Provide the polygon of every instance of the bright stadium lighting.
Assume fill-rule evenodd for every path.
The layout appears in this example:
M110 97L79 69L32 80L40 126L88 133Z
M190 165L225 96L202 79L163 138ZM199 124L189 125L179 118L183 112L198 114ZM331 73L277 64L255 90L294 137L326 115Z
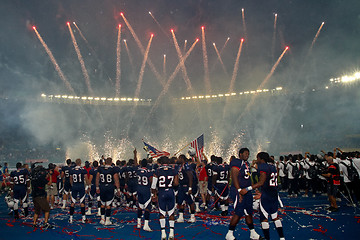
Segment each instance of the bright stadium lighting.
M46 94L41 94L41 97L46 97Z
M186 98L182 97L181 100L184 100Z
M237 94L235 93L231 93L231 96L235 96Z
M127 98L127 101L133 101L133 99L131 98Z
M218 97L223 97L225 95L223 94L218 94Z
M263 89L263 92L269 92L269 89Z
M191 97L194 99L195 99L199 98L196 96Z
M95 98L91 97L88 97L88 100L93 100Z
M256 91L252 91L249 93L254 94L256 93Z
M108 98L107 101L113 101L113 98Z
M68 99L74 99L74 96L68 96Z
M123 101L126 101L126 98L122 98L119 100Z
M249 91L245 91L244 94L249 94L250 92Z
M264 91L262 90L257 90L256 92L260 93Z
M356 72L354 75L354 76L357 80L360 79L360 72Z
M210 98L211 96L210 95L206 95L205 98Z
M78 96L73 97L76 99L80 99L80 97Z
M99 101L101 99L99 97L95 97L94 100Z
M137 98L132 99L136 102L137 102L141 99Z
M199 99L203 99L205 97L203 96L199 96Z
M241 95L243 95L243 92L238 93Z
M69 97L67 95L63 95L63 96L61 97L65 99Z
M101 100L104 101L108 98L105 97L102 97Z
M191 97L186 97L187 100L191 99Z
M61 95L55 95L55 98L61 98Z
M213 98L219 97L216 95L212 95L212 99Z
M114 98L114 101L119 101L121 99L117 98Z
M329 89L328 85L327 87L326 85L325 89Z
M278 91L280 91L284 88L280 87L277 87L276 90Z
M231 95L228 93L224 95L227 97Z

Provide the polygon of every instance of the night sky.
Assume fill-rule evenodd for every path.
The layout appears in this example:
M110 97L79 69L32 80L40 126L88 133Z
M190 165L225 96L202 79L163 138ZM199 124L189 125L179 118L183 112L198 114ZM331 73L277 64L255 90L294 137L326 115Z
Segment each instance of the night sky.
M0 98L12 100L3 102L0 126L0 133L14 129L21 134L26 133L24 141L32 143L75 146L74 142L84 143L83 137L98 140L100 156L105 143L120 141L116 149L125 142L130 146L142 146L140 139L144 138L168 151L176 151L181 144L205 133L206 148L212 153L229 154L241 143L255 151L260 150L288 151L297 150L318 150L323 146L331 148L340 144L359 145L359 139L346 137L356 134L360 131L357 120L358 99L360 92L351 86L311 95L314 89L323 91L331 78L358 72L360 63L360 2L356 0L311 0L288 1L264 0L260 1L220 0L197 1L193 0L81 0L46 0L2 0L0 4L1 35L0 40ZM230 84L239 47L242 37L244 40L233 90L237 92L257 90L262 83L285 48L289 47L271 77L260 87L271 89L281 86L288 93L279 98L254 98L249 101L242 101L180 105L177 99L187 96L226 93L230 93ZM119 97L133 98L138 91L139 98L152 99L154 104L160 95L159 106L148 108L101 108L89 106L49 105L31 101L39 98L41 93L52 94L104 97L116 97L116 90L120 92ZM181 68L165 92L161 82L167 82L180 61L169 29L173 29L183 56L185 39L187 52L197 38L198 42L185 62L186 70ZM121 11L129 22L145 49L154 33L148 56L160 77L155 76L148 62L144 68L142 84L138 84L144 56L121 15ZM34 30L34 26L45 41L74 92L71 92L59 75ZM68 21L78 44L93 93L89 90L68 29ZM120 87L116 88L117 43L119 23L121 24ZM205 72L202 38L202 25L204 29L209 72ZM221 50L228 38L230 38L221 54L225 71L218 60L213 43ZM322 22L325 22L313 46L312 42ZM192 87L190 92L189 83L184 76L188 76ZM277 13L276 32L273 24ZM73 22L78 26L85 39L80 34ZM245 22L241 19L244 8ZM125 48L126 39L130 55ZM160 25L150 16L149 10ZM328 117L329 112L337 114ZM166 59L164 72L164 55Z
M241 38L245 38L244 48L240 60L235 89L239 91L256 89L267 74L285 46L289 46L290 50L283 59L268 86L275 87L279 85L303 86L304 82L324 84L331 77L355 70L359 63L360 2L355 0L281 1L244 1L234 0L217 1L213 0L201 1L186 0L126 1L39 1L2 0L0 17L2 24L0 52L1 95L20 95L35 96L42 92L49 93L67 93L65 86L59 77L32 28L36 26L39 32L53 53L58 63L77 94L89 95L81 69L65 22L76 22L89 44L82 39L74 25L72 27L85 63L95 95L114 96L117 28L118 24L122 24L122 39L126 39L135 64L131 66L123 41L121 47L121 95L130 97L134 95L143 56L119 13L124 13L145 48L151 33L155 34L150 50L149 56L159 72L163 73L163 54L167 54L166 71L168 77L178 63L178 59L169 29L173 28L181 49L184 44L184 39L188 40L187 50L196 38L201 38L201 26L205 26L205 31L212 93L227 92L239 44ZM197 94L205 94L204 71L201 40L185 62L189 77ZM156 98L162 88L147 64L140 95L149 98ZM185 83L180 71L169 90L176 97L187 95ZM228 36L230 39L222 55L228 74L223 73L212 44L214 42L220 50ZM324 20L325 24L309 56L308 52L312 41L320 25ZM272 50L274 15L278 14L274 48ZM245 9L246 35L241 17L241 8ZM158 26L148 13L150 10L165 32Z

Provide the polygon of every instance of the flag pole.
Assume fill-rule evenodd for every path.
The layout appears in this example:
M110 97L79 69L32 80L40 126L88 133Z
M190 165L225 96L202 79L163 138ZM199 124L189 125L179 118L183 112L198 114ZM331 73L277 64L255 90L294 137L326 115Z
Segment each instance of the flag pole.
M176 156L177 154L190 145L191 145L191 142L179 150L175 153L174 153L172 157Z

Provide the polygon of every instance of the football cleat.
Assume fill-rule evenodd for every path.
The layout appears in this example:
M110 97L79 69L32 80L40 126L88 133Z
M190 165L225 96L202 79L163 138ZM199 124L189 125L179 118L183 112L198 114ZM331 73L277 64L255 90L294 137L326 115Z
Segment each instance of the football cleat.
M143 230L145 231L152 232L152 230L148 225L144 225Z
M235 240L235 238L233 234L233 233L228 232L226 235L225 239L228 240Z
M184 223L184 218L183 217L179 217L176 221L178 223Z

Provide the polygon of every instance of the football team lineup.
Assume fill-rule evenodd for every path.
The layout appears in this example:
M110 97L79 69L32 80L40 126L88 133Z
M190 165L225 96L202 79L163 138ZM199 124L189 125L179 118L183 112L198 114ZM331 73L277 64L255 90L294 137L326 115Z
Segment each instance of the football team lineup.
M86 162L83 167L80 158L73 162L68 158L66 166L59 167L52 164L46 169L40 165L33 165L29 174L24 166L17 164L17 170L10 172L10 189L5 199L16 219L1 218L7 228L20 227L21 231L15 234L28 234L26 238L31 239L39 234L55 234L67 239L131 239L135 237L143 238L180 239L205 239L210 237L217 239L240 239L244 238L257 239L270 239L270 234L277 234L283 239L302 239L310 234L316 239L337 238L338 234L354 234L345 231L349 226L360 222L357 212L358 208L344 191L339 191L343 197L336 200L341 202L341 214L336 214L326 202L325 194L315 194L311 197L305 195L294 198L278 192L278 171L271 157L265 152L257 153L257 160L250 165L248 161L249 151L246 147L239 150L239 158L232 158L229 164L223 163L221 157L211 156L211 161L207 162L206 156L201 153L205 159L200 161L194 148L189 150L190 159L183 154L177 157L160 156L155 164L148 159L138 161L136 149L133 157L126 164L119 162L115 165L111 158L101 159L92 163ZM29 208L37 213L37 200L41 191L45 194L45 189L37 189L42 178L61 179L53 187L59 191L53 202L51 196L53 188L46 189L50 196L51 211L50 219L46 218L47 209L42 209L46 217L39 222L29 214ZM29 183L31 178L34 207L29 202L26 194L19 200L21 186ZM206 189L204 196L200 196L202 191L199 186L201 171L205 171ZM328 168L331 169L333 158L330 152L323 156L329 164ZM149 155L164 154L148 144ZM336 218L349 220L350 225L340 225ZM267 224L273 221L276 231ZM44 186L50 183L45 179ZM170 217L167 226L166 217ZM88 210L85 214L85 204Z

